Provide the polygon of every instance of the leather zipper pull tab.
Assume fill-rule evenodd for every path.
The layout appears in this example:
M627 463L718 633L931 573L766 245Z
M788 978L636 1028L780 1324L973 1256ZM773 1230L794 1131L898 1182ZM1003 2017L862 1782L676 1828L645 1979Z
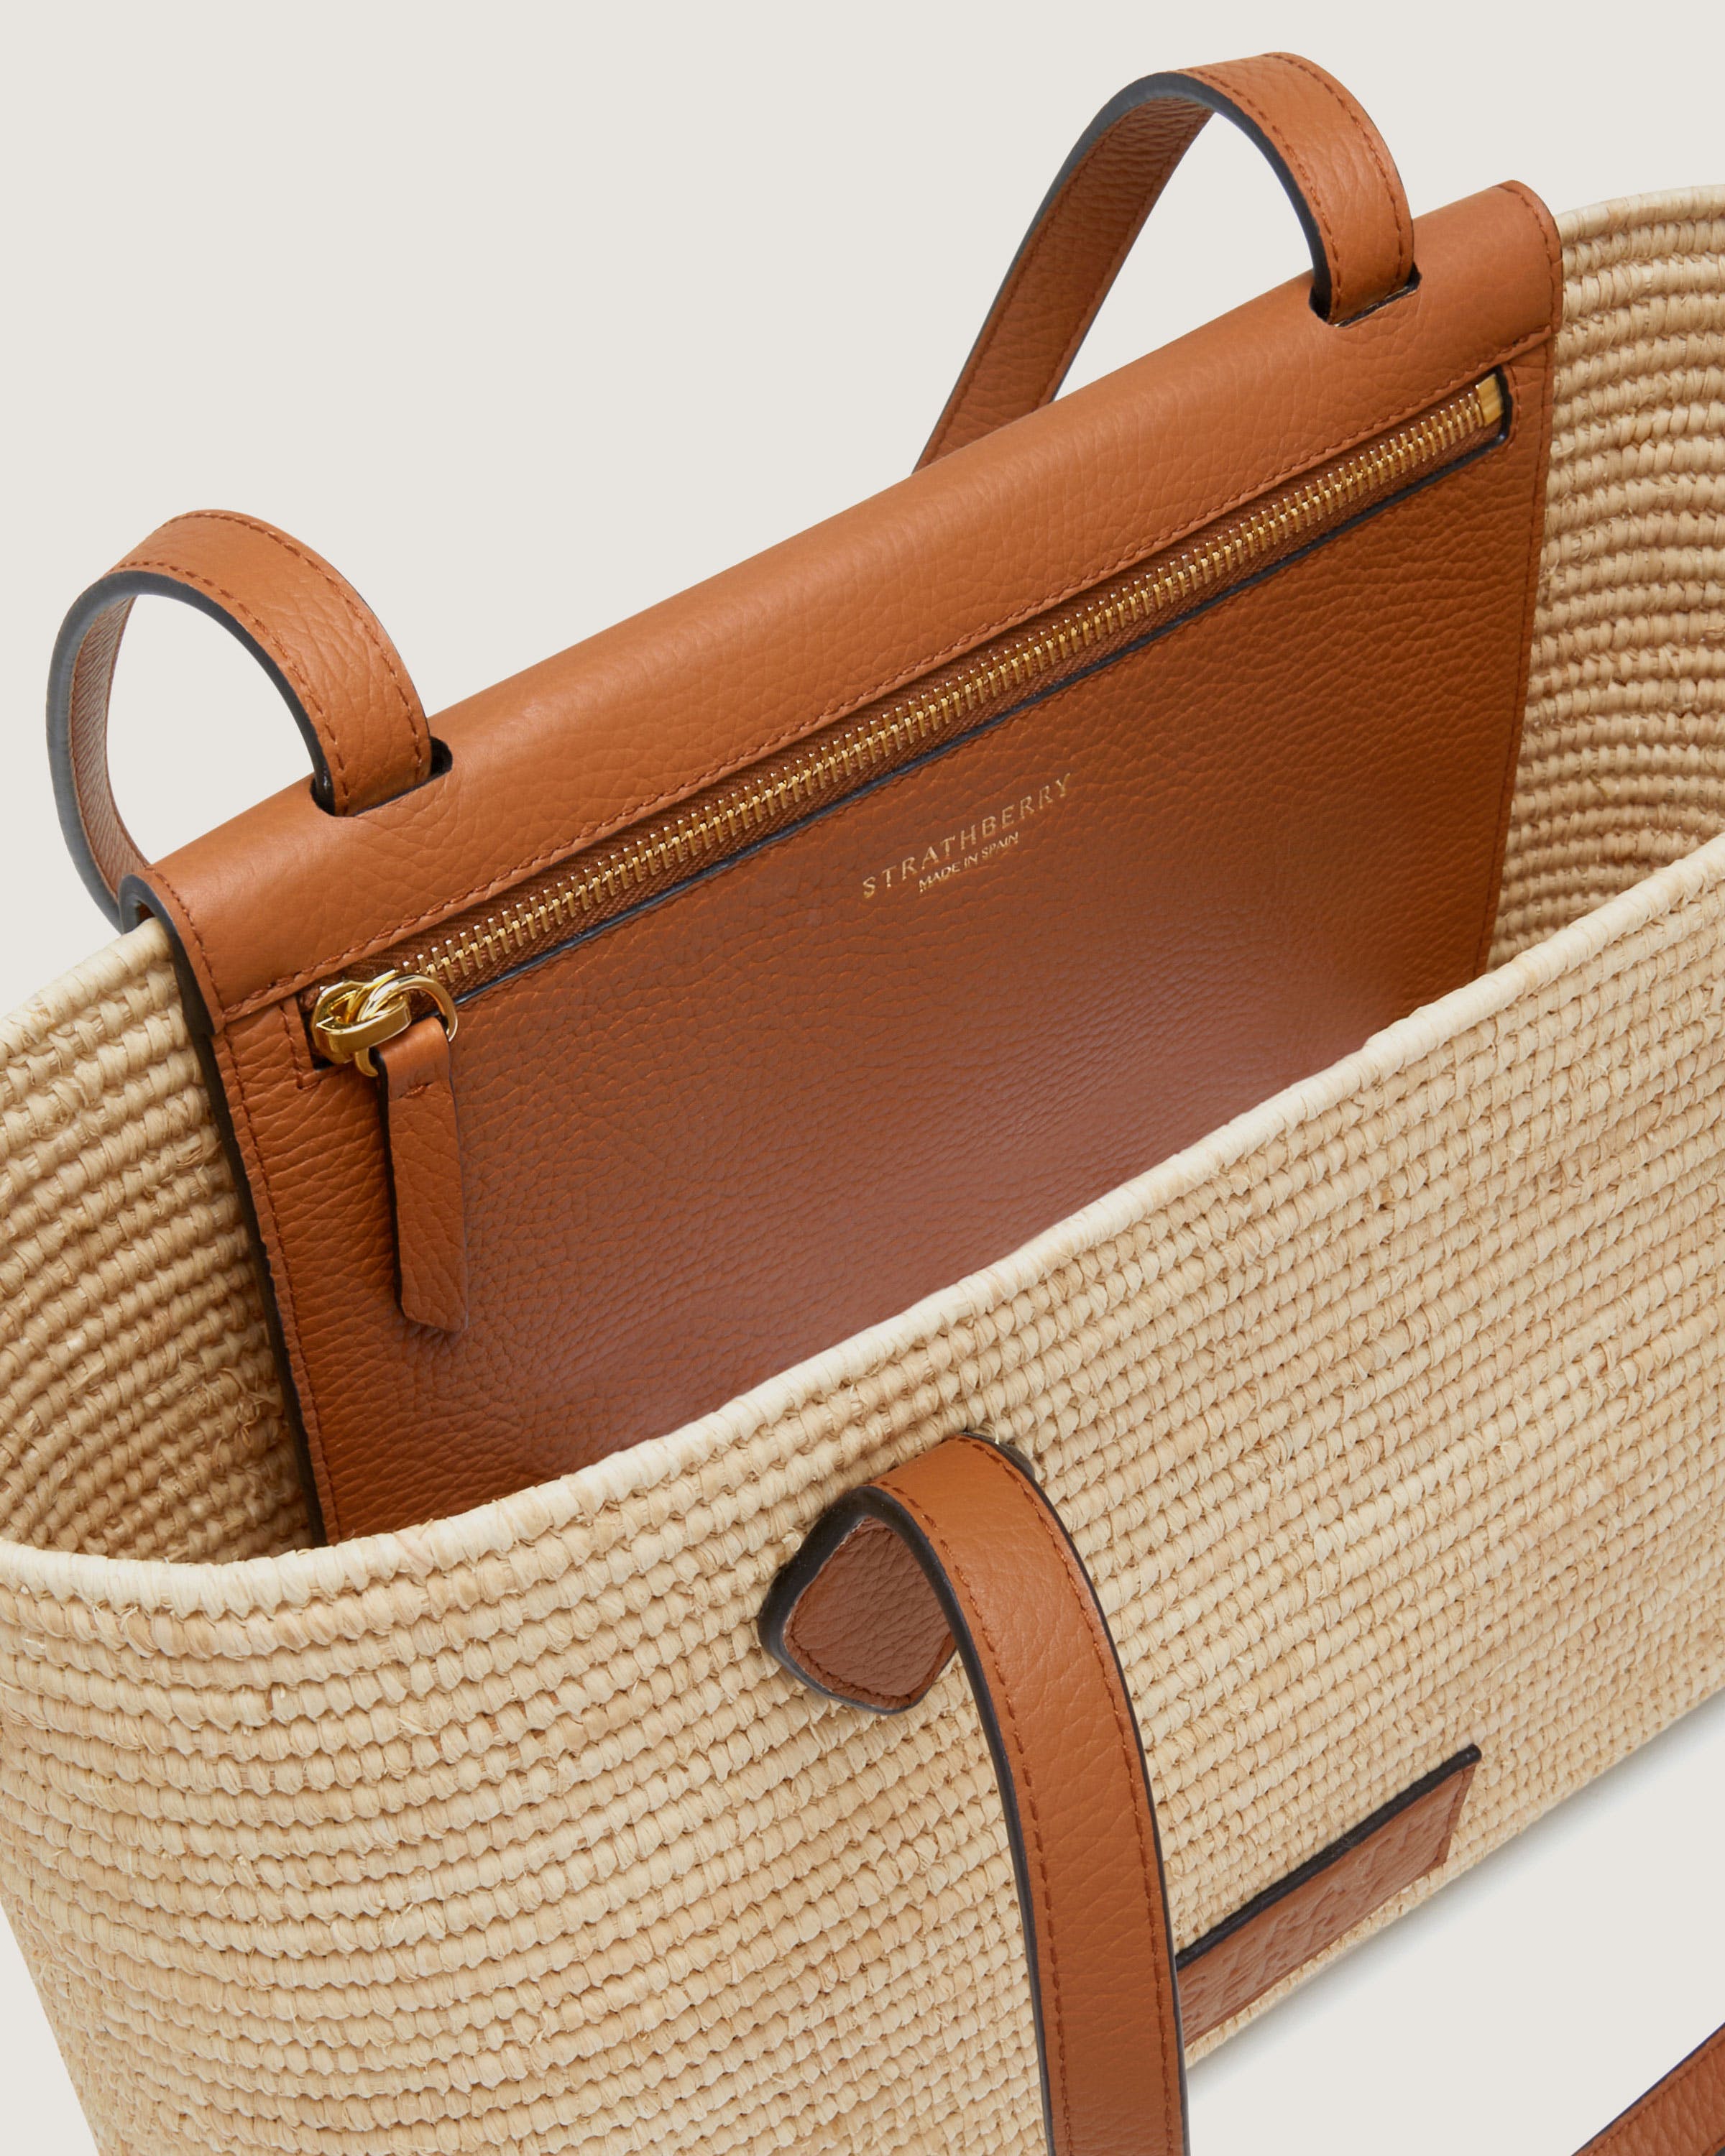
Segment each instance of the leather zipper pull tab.
M310 1035L315 1053L330 1063L351 1064L380 1084L386 1152L393 1201L400 1306L408 1321L453 1334L464 1329L467 1312L465 1204L450 1055L459 1014L447 988L429 975L389 971L372 978L337 981L321 991L311 1018Z
M421 1018L371 1054L383 1078L381 1090L394 1214L401 1309L408 1321L450 1333L459 1332L466 1323L467 1298L465 1205L449 1034L439 1015Z

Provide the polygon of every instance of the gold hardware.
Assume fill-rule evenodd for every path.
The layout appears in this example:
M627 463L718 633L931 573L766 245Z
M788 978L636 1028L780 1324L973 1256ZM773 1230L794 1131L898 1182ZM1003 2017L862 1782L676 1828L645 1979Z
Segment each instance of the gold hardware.
M368 1077L378 1076L372 1050L404 1033L414 1021L417 1006L429 1004L439 1016L450 1040L454 1038L459 1021L454 999L442 983L426 975L392 971L367 980L342 980L322 990L312 1014L311 1031L316 1052L332 1063L352 1062Z
M1061 675L1163 627L1440 467L1485 445L1502 426L1507 403L1496 372L1307 478L1292 481L1168 552L1155 556L889 700L873 705L658 819L583 851L521 888L489 911L459 918L432 940L392 953L403 979L427 995L444 983L443 1009L453 1033L452 993L467 994L811 813L1055 682ZM316 1010L329 999L373 983L343 982L324 992ZM345 1006L334 1006L337 1031L345 1040Z

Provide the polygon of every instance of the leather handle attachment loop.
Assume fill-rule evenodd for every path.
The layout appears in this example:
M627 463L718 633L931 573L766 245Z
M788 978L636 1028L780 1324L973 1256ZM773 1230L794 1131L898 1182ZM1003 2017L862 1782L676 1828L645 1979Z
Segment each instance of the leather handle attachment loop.
M358 593L313 550L266 524L232 512L200 511L171 520L78 598L62 624L51 665L48 701L48 742L62 832L85 884L110 919L119 924L121 881L148 866L114 800L107 752L108 714L114 669L131 607L142 594L172 598L211 616L239 640L270 675L295 717L313 757L315 796L337 814L356 814L411 789L433 774L434 747L420 698L393 644Z
M983 1722L1008 1824L1034 2005L1046 2131L1053 2156L1184 2156L1184 2071L1177 1990L1155 1819L1138 1733L1114 1647L1091 1583L1056 1514L1006 1450L968 1435L950 1440L844 1498L820 1522L772 1589L761 1623L768 1651L812 1687L877 1712L901 1712L925 1694L957 1646Z
M1375 126L1348 92L1323 70L1296 54L1273 53L1253 59L1146 77L1118 92L1080 137L1031 222L918 468L1045 404L1056 393L1147 218L1201 129L1218 113L1240 128L1265 156L1292 203L1312 251L1313 309L1334 326L1348 323L1395 296L1416 281L1411 217L1397 168Z
M1188 2156L1182 2023L1153 1803L1130 1697L1096 1593L1059 1518L1013 1449L968 1434L952 1439L843 1497L820 1517L768 1592L759 1627L768 1651L810 1689L877 1713L902 1712L924 1697L957 1650L988 1742L1007 1824L1029 1965L1050 2156ZM1725 2150L1725 2029L1720 2030L1591 2143L1581 2156L1720 2156ZM1440 1863L1478 1754L1470 1747L1366 1824L1398 1816L1408 1822L1450 1790L1448 1820L1427 1869ZM1384 1895L1423 1873L1386 1875ZM1179 1958L1183 1968L1205 1951L1200 1941Z

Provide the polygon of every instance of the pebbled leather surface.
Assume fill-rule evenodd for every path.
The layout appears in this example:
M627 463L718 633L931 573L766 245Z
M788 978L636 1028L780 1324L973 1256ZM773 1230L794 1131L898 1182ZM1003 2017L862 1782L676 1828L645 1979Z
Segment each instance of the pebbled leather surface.
M1725 2029L1722 2027L1628 2111L1588 2145L1580 2156L1721 2156L1725 2150Z
M326 816L295 788L151 872L208 1006L237 1147L254 1199L327 1531L335 1538L454 1512L659 1434L978 1267L1478 969L1486 952L1520 713L1543 499L1552 331L1561 298L1555 234L1537 203L1506 187L1420 221L1420 285L1357 323L1333 328L1312 313L1303 280L932 466L883 496L445 715L451 770L360 817ZM1501 444L1106 670L464 1005L458 1061L467 1323L458 1333L403 1317L382 1125L366 1078L313 1067L295 990L832 718L1437 402L1498 367L1513 416ZM408 1236L402 1275L420 1311L453 1309ZM957 851L975 865L910 887L886 868Z
M1517 726L1543 457L1543 361L1513 367L1514 430L1502 445L1137 653L726 870L464 1004L458 1054L470 1320L458 1339L406 1326L396 1307L387 1177L371 1086L354 1070L311 1071L296 1009L274 1005L229 1024L218 1044L275 1274L331 1536L449 1513L662 1431L972 1270L1477 970L1484 952ZM884 886L884 868L974 833L976 866L922 889Z
M452 1047L439 1019L427 1016L373 1053L383 1074L382 1095L396 1237L399 1304L405 1320L449 1333L459 1332L467 1322L466 1235L461 1157L452 1072Z
M147 882L176 924L218 1021L326 978L793 740L1185 535L1282 479L1311 469L1548 338L1560 300L1555 238L1546 216L1520 189L1497 188L1417 221L1420 285L1391 305L1339 329L1313 316L1301 279L941 462L851 511L439 715L453 767L413 792L352 818L322 814L302 787L290 788L151 870Z
M925 1696L954 1651L952 1636L937 1603L927 1590L915 1558L890 1527L877 1520L864 1520L852 1530L801 1594L786 1632L798 1664L825 1690L884 1712L900 1712Z
M1190 100L1188 85L1206 88L1225 100L1230 116L1266 138L1307 221L1330 287L1329 320L1353 318L1407 285L1414 266L1412 221L1395 163L1370 119L1335 79L1296 54L1274 54L1143 80L1111 100L1081 140L1028 231L921 461L926 465L1044 405L1056 392L1138 233L1184 154L1212 115L1210 105Z
M140 577L162 580L176 594L194 594L240 632L273 665L313 749L330 808L344 816L403 793L428 778L432 767L432 737L418 696L392 642L358 593L328 562L285 532L237 512L208 511L172 518L131 552L103 581L117 580L112 603L91 613L74 655L63 706L49 701L50 750L69 770L77 808L94 863L110 893L147 869L114 800L107 761L106 728L114 667Z

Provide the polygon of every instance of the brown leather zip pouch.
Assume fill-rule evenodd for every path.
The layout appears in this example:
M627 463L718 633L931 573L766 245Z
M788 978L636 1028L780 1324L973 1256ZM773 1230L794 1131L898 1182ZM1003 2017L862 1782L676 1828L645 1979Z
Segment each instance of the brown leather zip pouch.
M1559 253L1543 207L1508 185L1410 223L1394 168L1369 121L1321 70L1273 56L1134 85L1098 116L1040 208L919 471L888 492L427 722L399 657L355 593L310 551L248 518L205 513L168 524L73 608L56 659L49 720L67 833L104 902L160 916L175 937L245 1188L326 1532L343 1537L458 1510L655 1435L978 1268L1481 968L1489 946L1542 530ZM318 774L153 866L141 860L111 803L103 746L108 685L128 609L146 593L186 599L222 620L268 666L307 734ZM1314 251L1305 277L1058 403L1053 393L1137 228L1198 128L1219 111L1257 141L1295 201Z

